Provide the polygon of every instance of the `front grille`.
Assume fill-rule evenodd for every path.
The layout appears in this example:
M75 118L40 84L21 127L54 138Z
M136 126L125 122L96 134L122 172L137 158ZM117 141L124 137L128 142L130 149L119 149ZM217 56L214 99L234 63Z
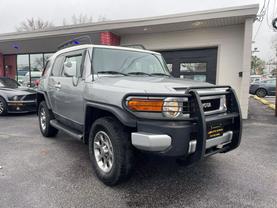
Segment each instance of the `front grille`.
M25 101L31 101L36 100L36 94L28 94L30 95L26 95L23 99Z
M205 99L201 100L204 112L206 112L218 110L220 109L221 99L219 98L215 98L217 99Z

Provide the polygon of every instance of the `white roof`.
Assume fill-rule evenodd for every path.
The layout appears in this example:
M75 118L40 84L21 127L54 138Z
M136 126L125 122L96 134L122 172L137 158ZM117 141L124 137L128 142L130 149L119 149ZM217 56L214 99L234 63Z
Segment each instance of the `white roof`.
M58 51L55 55L56 56L60 54L70 52L74 50L79 50L89 48L104 48L113 49L124 50L140 52L147 53L155 54L159 54L159 53L152 51L141 49L126 47L114 46L100 45L88 44L84 44L82 45L78 45L65 48Z

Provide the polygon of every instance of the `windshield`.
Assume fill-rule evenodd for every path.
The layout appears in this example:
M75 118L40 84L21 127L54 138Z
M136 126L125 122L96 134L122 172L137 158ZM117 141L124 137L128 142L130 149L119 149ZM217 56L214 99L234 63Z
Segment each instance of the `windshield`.
M16 81L11 79L5 78L1 78L0 81L0 87L13 88L17 88L19 85Z
M112 74L133 75L152 75L150 74L157 75L170 75L167 68L165 63L161 55L135 51L105 48L94 48L93 57L92 64L93 62L93 69L94 73L103 73L108 72Z

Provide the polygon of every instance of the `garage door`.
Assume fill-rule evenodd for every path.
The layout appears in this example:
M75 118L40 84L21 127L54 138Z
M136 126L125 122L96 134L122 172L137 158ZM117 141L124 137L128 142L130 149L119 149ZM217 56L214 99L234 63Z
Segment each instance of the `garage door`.
M161 52L165 59L171 72L174 77L186 78L196 80L198 80L215 84L216 80L216 76L217 54L217 48L206 48L202 49L178 50L162 51Z

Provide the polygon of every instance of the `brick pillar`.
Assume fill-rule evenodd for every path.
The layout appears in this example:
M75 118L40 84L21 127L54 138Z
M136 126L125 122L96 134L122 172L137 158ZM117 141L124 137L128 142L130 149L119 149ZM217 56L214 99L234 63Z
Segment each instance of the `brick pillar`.
M4 62L3 55L4 54L0 53L0 77L4 76Z
M104 45L110 45L115 46L120 45L120 36L118 36L112 33L113 32L109 32L105 31L107 32L101 32L100 35L100 43Z
M5 64L6 65L8 66L8 70L6 72L5 76L11 78L11 79L15 79L16 77L16 55L7 55L4 57L5 61L4 60Z

